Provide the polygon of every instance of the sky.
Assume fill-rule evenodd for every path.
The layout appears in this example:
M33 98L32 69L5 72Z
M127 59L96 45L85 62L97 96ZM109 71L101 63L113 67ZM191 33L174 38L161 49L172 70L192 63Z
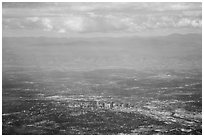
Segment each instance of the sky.
M73 3L69 2L65 3L60 2L56 3L51 2L47 3L35 3L31 2L25 3L3 2L2 7L2 19L3 37L17 36L19 37L32 36L39 37L37 36L54 37L86 37L109 36L113 37L139 35L145 36L154 35L168 35L174 33L180 33L184 34L189 33L202 33L202 3L197 2L197 3L152 3L130 2L124 3L120 2L108 3L98 3L100 2L92 3Z

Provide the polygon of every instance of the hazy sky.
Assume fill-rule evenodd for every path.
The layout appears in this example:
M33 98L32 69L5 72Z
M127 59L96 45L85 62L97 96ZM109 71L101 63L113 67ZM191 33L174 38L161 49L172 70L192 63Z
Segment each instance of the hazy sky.
M109 36L144 35L164 35L174 33L202 33L202 3L29 3L4 3L2 12L3 18L2 24L3 28L3 36L68 36L66 37L75 36L86 36L90 37L99 36Z

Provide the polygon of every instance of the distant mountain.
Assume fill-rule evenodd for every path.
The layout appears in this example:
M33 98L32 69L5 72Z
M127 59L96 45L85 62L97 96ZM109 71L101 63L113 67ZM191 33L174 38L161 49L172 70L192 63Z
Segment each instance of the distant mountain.
M19 38L15 37L3 38L3 66L9 65L32 66L43 69L57 69L61 70L78 69L92 69L115 68L131 68L139 70L150 69L201 69L202 63L202 34L172 34L167 36L143 37L136 36L115 38L108 37L86 38L62 38L34 37L23 37Z

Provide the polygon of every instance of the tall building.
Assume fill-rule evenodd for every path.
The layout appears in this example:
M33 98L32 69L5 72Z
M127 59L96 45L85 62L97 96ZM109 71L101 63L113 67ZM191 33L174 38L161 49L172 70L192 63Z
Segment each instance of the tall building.
M113 107L114 102L111 102L110 105L111 110Z
M108 102L103 103L105 104L105 108L108 109L110 108L110 103Z

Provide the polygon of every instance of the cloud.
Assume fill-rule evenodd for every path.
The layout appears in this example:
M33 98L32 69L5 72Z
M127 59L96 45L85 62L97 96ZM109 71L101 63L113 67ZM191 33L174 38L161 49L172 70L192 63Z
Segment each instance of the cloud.
M202 27L202 25L201 20L195 19L184 18L180 19L176 25L178 26L176 27L185 27L189 26L194 27Z
M57 31L59 33L66 33L66 30L62 28Z
M194 27L202 27L202 21L200 20L193 20L192 22L191 20L191 25Z
M26 20L33 22L37 22L41 19L38 17L27 17Z
M2 14L3 18L2 25L4 30L14 29L25 30L36 30L48 32L59 33L95 33L93 32L102 33L131 33L149 31L157 29L161 29L166 28L170 30L173 29L187 28L192 30L197 29L201 29L202 25L202 8L201 3L41 3L35 3L31 4L27 3L3 3L3 9Z
M192 16L195 17L200 17L201 19L202 15L202 10L194 10L190 11L183 11L182 14L183 16L187 16L192 17Z
M84 19L81 17L76 16L72 16L67 19L65 19L64 24L64 25L66 28L67 29L73 31L80 32L84 31Z
M191 6L191 5L179 3L175 3L175 4L170 5L170 9L173 10L187 10L192 7Z
M84 12L91 11L97 8L95 6L91 6L87 5L83 4L85 5L76 5L70 6L69 10L70 9L74 11L79 11Z
M44 30L46 31L50 31L54 28L53 27L51 24L51 20L48 18L42 18L42 20L41 20L43 25L45 26Z

